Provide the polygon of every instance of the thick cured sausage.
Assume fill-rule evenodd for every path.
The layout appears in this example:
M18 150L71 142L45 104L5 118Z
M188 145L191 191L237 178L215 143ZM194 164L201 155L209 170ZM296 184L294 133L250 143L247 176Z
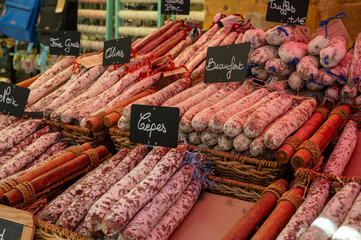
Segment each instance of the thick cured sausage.
M278 56L278 48L274 46L271 46L268 45L257 48L250 53L249 61L250 59L251 63L256 64L260 66L264 66L267 61L272 58L277 58Z
M270 29L266 31L265 36L265 40L271 45L279 46L285 43L291 41L300 42L303 40L302 39L298 33L294 31L289 27L277 26L275 27Z
M329 37L326 37L322 35L318 35L317 37L312 40L308 43L308 52L312 55L319 55L321 50L325 48L329 45L331 41Z
M281 146L285 139L289 136L304 124L311 116L313 112L317 105L316 99L304 100L300 105L296 107L285 116L283 117L266 132L264 140L265 145L268 149L275 150Z
M252 142L252 139L248 137L243 133L240 134L234 138L233 143L234 149L240 152L244 152L244 151L248 150Z
M265 36L265 32L261 29L250 29L244 33L242 40L243 44L245 42L250 42L250 45L252 49L255 49L262 46L266 44Z
M161 105L167 107L171 107L184 101L190 97L195 95L204 89L209 85L204 83L200 83L196 85L185 90L170 98L165 102Z
M123 149L118 153L111 158L100 165L85 176L80 179L59 196L50 204L44 210L42 214L41 219L49 222L54 224L66 208L81 194L89 189L99 181L103 177L109 172L113 170L127 155L130 151L127 149Z
M233 115L228 119L224 125L223 130L223 131L226 135L231 137L235 137L240 134L243 130L243 126L250 115L259 108L264 106L267 103L273 99L274 99L280 96L280 92L274 92L267 95L249 107L243 110L238 113Z
M243 128L245 135L251 138L255 138L259 136L268 125L284 113L289 109L293 101L292 97L288 95L283 95L271 101L262 108L258 109L252 114L249 117L245 123Z
M164 185L174 173L181 163L185 155L187 149L187 145L181 145L175 149L171 149L160 161L144 180L141 182L126 195L116 203L103 219L102 226L102 230L107 235L115 235L120 233L126 225L147 202L154 197L154 196Z
M201 133L201 137L202 143L208 146L213 146L217 144L218 142L218 140L219 134L211 131L209 128L207 128Z
M331 41L330 45L320 51L320 62L323 67L328 68L335 67L344 57L347 51L346 46L346 41L342 36L338 36L334 38Z
M293 63L297 65L297 64L301 58L307 55L308 55L307 44L298 42L291 41L283 44L282 44L278 50L278 54L282 60L282 61L286 63L291 64Z
M223 130L224 125L229 118L233 115L245 109L246 109L254 104L269 93L266 89L261 88L253 92L247 96L239 100L238 101L213 115L209 122L209 128L214 132L220 133L224 131Z
M194 167L190 165L186 165L174 174L159 192L154 196L152 200L147 203L128 224L124 229L121 235L124 239L131 240L136 240L145 239L157 223L167 211L176 201L181 195L192 180L192 176L194 172Z
M100 198L96 201L90 209L85 218L85 224L91 236L97 236L101 231L101 223L104 217L114 204L122 198L146 177L160 160L169 150L169 148L161 147L156 147L131 171L123 178L119 181Z
M218 146L221 151L228 151L232 149L233 147L233 140L235 139L230 137L225 134L221 134L218 138Z
M189 133L188 137L189 143L194 144L192 145L197 145L202 143L201 136L201 132L198 132L194 131L190 133Z
M292 73L291 74L288 79L288 83L291 89L297 91L301 90L305 85L306 82L298 75L296 71Z
M315 80L316 79L319 77L319 58L315 56L306 56L302 58L301 58L300 62L297 66L296 69L299 76L306 81L309 81L313 79Z
M291 74L294 70L293 64L289 64L285 63L282 59L278 58L272 58L268 60L265 65L265 69L267 72L269 74L281 76L287 76Z

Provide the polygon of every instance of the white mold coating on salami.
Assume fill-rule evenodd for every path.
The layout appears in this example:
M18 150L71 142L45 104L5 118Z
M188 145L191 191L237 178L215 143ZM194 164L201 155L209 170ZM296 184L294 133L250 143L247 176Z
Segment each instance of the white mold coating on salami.
M300 240L317 239L322 240L326 240L330 238L336 231L338 227L342 224L345 219L355 200L360 191L360 184L353 182L349 183L334 195L330 201L326 205L323 209L321 213L313 222L306 232L301 236Z
M317 37L312 40L308 43L308 52L312 55L319 55L320 51L324 48L325 48L329 45L331 41L330 41L329 37L326 37L322 35L318 35Z
M258 67L255 67L251 68L251 71L252 75L256 75L255 77L258 79L262 80L266 80L268 76L268 74L266 70L262 67L256 66Z
M218 142L218 140L219 134L211 131L209 128L207 128L201 133L201 137L202 143L209 146L213 146L217 144Z
M345 55L347 51L346 46L346 40L341 36L337 36L332 39L330 45L320 51L320 64L326 68L330 68L334 67L342 60Z
M296 67L297 72L298 74L303 80L308 81L312 79L317 79L319 76L319 58L315 56L311 56L309 55L302 58L301 58L300 62Z
M272 58L268 60L265 65L265 68L268 74L270 74L282 76L287 76L291 74L294 70L293 64L288 64L282 61L282 59L278 58Z
M189 132L188 140L189 138L189 143L194 144L192 145L197 145L202 143L201 136L201 132L198 132L194 131L190 133Z
M254 64L256 64L260 66L264 66L267 61L272 58L277 58L278 56L278 48L274 46L265 45L254 50L250 53L249 60Z
M220 150L224 151L228 151L232 149L233 147L233 142L234 138L230 137L225 134L221 134L218 138L218 146Z
M292 90L298 91L302 89L305 86L306 82L298 75L296 71L292 73L291 74L288 79L288 84Z
M265 32L261 29L250 29L244 33L242 41L243 43L246 42L250 42L250 45L252 49L255 49L266 44L265 36Z
M292 41L300 42L301 41L301 37L291 28L289 27L277 26L275 27L270 29L266 31L265 36L265 40L271 45L279 46L287 42ZM287 31L287 35L286 33Z
M252 139L248 137L243 133L240 134L234 138L233 143L233 145L236 150L240 152L244 152L244 151L248 150L252 142Z
M141 182L125 196L114 205L104 218L102 222L102 230L107 235L114 235L120 233L126 225L145 204L159 191L174 173L181 163L185 155L187 149L187 145L180 145L178 148L170 150L161 160L143 181Z
M283 91L287 89L288 89L288 83L287 78L283 76L269 75L269 76L266 81L266 88L275 91Z
M308 55L307 46L307 44L298 42L290 41L281 45L279 49L278 50L278 54L282 60L283 62L288 63L288 64L293 63L297 64L300 59L305 56Z
M302 234L305 233L308 228L311 224L317 217L326 203L329 193L329 185L327 180L321 178L317 178L311 185L310 189L305 200L297 210L285 227L275 240L294 240L299 239Z
M349 120L344 128L340 137L332 153L328 159L322 173L330 174L338 176L341 176L345 168L355 149L357 140L357 125L353 120Z

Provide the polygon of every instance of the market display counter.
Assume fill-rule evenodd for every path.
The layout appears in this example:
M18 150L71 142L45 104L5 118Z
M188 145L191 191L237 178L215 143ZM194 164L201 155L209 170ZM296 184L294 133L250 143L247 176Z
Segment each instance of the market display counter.
M232 227L255 203L240 200L233 198L218 195L206 192L202 192L197 202L179 227L175 231L169 239L172 240L182 240L186 239L197 240L217 240L222 239Z

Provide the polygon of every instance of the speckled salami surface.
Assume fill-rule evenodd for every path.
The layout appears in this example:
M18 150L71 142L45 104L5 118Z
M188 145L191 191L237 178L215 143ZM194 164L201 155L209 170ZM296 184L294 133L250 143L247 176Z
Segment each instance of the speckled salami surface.
M287 77L283 76L271 75L269 75L266 81L266 83L265 87L268 89L275 91L283 91L289 88L288 86L288 82Z
M203 110L217 103L226 97L233 92L235 88L235 84L231 83L233 84L226 84L225 86L212 96L199 103L197 100L198 104L189 109L182 117L179 124L181 131L188 133L192 132L193 130L192 124L192 120L196 114L197 114Z
M298 74L303 80L308 81L312 79L316 80L319 76L319 69L318 69L320 65L319 62L319 57L317 56L311 56L309 55L302 58L301 59L299 65L298 63L296 69Z
M271 45L273 45L278 46L290 41L301 42L301 38L297 32L293 31L293 29L289 27L277 26L275 27L270 29L266 31L265 36L265 40Z
M72 75L73 74L72 70L73 66L70 66L52 78L51 79L40 86L30 91L29 97L27 103L27 105L31 105L58 86L69 79Z
M192 38L188 36L188 37L180 42L173 48L167 53L167 55L171 55L173 58L174 59L185 49L193 43L193 42Z
M319 54L321 50L329 45L331 41L329 37L326 37L322 35L318 35L317 37L312 40L308 43L308 52L312 55L319 55Z
M65 209L81 194L89 189L108 173L114 169L127 155L130 151L126 149L123 149L118 153L111 158L100 165L75 183L60 195L56 197L56 199L44 209L41 219L49 222L54 224L58 219Z
M288 95L282 95L266 104L263 108L260 108L250 115L246 121L243 128L245 135L251 138L255 138L261 135L265 128L273 121L283 114L290 108L293 101L292 97Z
M206 64L206 60L205 60L200 64L199 65L199 66L192 71L191 76L191 80L194 81L203 75L205 71Z
M224 86L224 84L218 83L217 84L213 84L207 85L207 87L199 92L199 93L191 97L190 97L183 101L173 106L174 107L178 107L180 110L180 116L183 116L187 111L198 103L199 103L212 96Z
M341 36L337 36L332 39L330 45L324 48L320 51L320 62L322 66L326 68L330 68L334 67L342 60L345 55L347 51L346 46L346 40Z
M71 65L75 58L74 56L68 56L56 62L56 63L40 76L37 80L32 83L29 87L30 90L33 90L37 88L43 84L61 71L68 67L70 65Z
M332 237L333 240L357 240L361 239L361 225L360 221L361 217L361 194L359 194L354 203L352 207L347 215L345 220L342 224L342 225L336 232Z
M23 168L29 163L33 161L39 156L50 146L54 143L59 135L59 133L51 133L43 135L36 140L22 151L15 156L0 167L0 179L2 179L11 175L19 171Z
M326 204L321 213L313 222L306 232L302 235L300 239L303 240L313 239L326 240L330 238L336 231L338 227L342 224L351 208L356 198L360 191L360 185L353 182L349 183L334 195L330 201Z
M278 56L278 48L274 46L266 45L267 46L262 46L252 51L250 54L249 61L250 59L251 63L256 64L260 66L264 66L267 61L272 58L277 58Z
M233 147L233 142L234 138L230 137L225 134L221 134L218 138L218 146L221 151L228 151L232 149Z
M189 132L188 139L189 143L194 144L192 145L197 145L202 143L201 136L201 132L198 132L194 131L190 133Z
M286 115L278 121L267 131L265 135L264 140L265 145L268 149L275 150L280 147L285 139L293 133L305 123L311 116L313 112L317 105L317 103L315 99L304 100L299 106L296 107Z
M288 80L288 84L292 90L298 91L302 89L305 86L306 82L298 75L296 71L295 71L289 76Z
M155 226L145 240L167 240L170 236L183 220L192 208L197 200L201 190L199 182L193 181L186 189L179 198L166 213L158 222L156 226Z
M170 150L160 161L144 180L141 182L125 196L116 203L106 215L102 223L102 230L107 235L113 235L118 234L143 206L159 191L174 173L179 166L185 155L187 147L186 145L180 145L178 148Z
M129 131L130 127L130 121L125 119L124 115L123 114L122 116L118 121L117 125L118 129L119 129L123 131Z
M85 218L85 223L87 228L90 233L95 233L101 230L101 224L104 217L114 204L127 194L131 190L138 184L151 172L154 167L160 160L169 150L169 148L161 147L156 147L131 171L123 178L119 181L113 186L100 198L96 201L90 209Z
M327 180L320 178L316 178L312 184L305 200L301 205L282 231L278 236L276 240L295 240L299 239L302 234L304 234L311 224L317 217L320 213L326 203L329 193L329 185Z
M264 67L253 67L251 70L252 75L256 75L255 77L258 79L262 80L266 80L268 76L268 74L266 70L265 71Z
M342 175L343 172L356 146L357 138L357 125L353 120L349 120L344 128L344 129L332 153L327 161L325 166L322 173L337 175L338 176Z
M274 92L269 94L262 98L254 104L238 113L231 116L225 123L223 128L223 132L228 136L233 137L235 137L240 134L243 130L243 126L246 121L251 114L258 109L262 107L267 103L273 99L274 99L280 96L280 92Z
M137 214L127 225L122 232L122 237L129 240L138 240L145 239L150 232L153 228L166 212L179 198L191 181L194 170L194 166L188 165L183 167L172 176L169 180L163 187Z
M201 139L202 143L208 146L213 146L217 144L218 142L218 138L220 134L213 132L208 128L205 129L205 130L201 132Z
M74 231L76 233L83 236L87 236L87 230L85 226L84 221L81 221L78 225Z
M281 45L279 49L278 50L278 54L284 63L295 63L303 57L307 55L308 55L307 44L299 42L290 41ZM296 62L295 60L296 58Z
M56 155L67 147L68 144L65 142L57 142L51 146L41 155L31 163L26 166L26 168L29 168L41 163L44 163L47 159L52 157Z
M4 163L15 156L22 151L28 146L41 136L50 132L50 127L45 127L33 133L29 136L13 147L8 151L2 155L0 157L0 166L4 164Z
M78 198L74 200L71 204L61 215L56 223L56 225L69 229L74 229L79 223L86 215L91 206L105 193L116 183L120 180L126 175L146 156L147 152L147 148L144 144L136 148L127 155L113 170L109 172L104 176L88 190L83 192Z
M10 148L14 147L17 144L36 130L40 125L41 124L41 120L28 120L30 121L25 121L20 123L16 122L5 129L1 131L0 146L0 153L5 151ZM10 130L8 131L5 130Z
M191 122L192 126L195 130L196 131L202 131L206 128L208 127L210 119L219 111L220 111L232 104L245 97L252 92L252 89L247 84L242 86L238 85L239 84L234 84L235 90L217 103L201 111L195 115Z
M210 84L201 83L199 84L198 84L185 90L170 98L162 104L162 106L169 107L171 107L175 105L184 101L190 97L195 95L207 87Z
M247 136L243 133L240 134L234 138L233 143L234 148L238 151L241 152L247 151L249 148L252 142L252 139Z
M13 116L2 115L4 114L0 115L1 119L0 120L0 131L6 128L16 122L20 119Z
M265 65L265 68L268 74L276 75L281 76L287 76L291 74L294 70L294 68L293 64L289 64L285 62L280 58L272 58L268 60Z
M261 88L242 98L233 104L219 111L215 114L213 115L209 121L209 128L213 131L218 133L222 133L224 125L229 118L233 115L251 106L265 96L269 94L269 93L266 89L262 88Z
M265 36L265 32L261 29L250 29L244 33L243 37L242 42L250 42L250 45L252 49L255 49L266 44Z

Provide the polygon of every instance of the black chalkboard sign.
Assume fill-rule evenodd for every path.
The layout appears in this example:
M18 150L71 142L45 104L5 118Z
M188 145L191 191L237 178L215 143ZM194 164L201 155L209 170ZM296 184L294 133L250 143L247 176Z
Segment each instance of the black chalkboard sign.
M268 21L284 23L292 24L305 25L306 21L309 4L309 0L269 0L267 9L266 20Z
M10 115L21 118L23 115L29 95L30 91L30 89L3 82L0 82L0 112L4 113L5 114Z
M24 226L21 224L4 219L0 218L0 239L3 240L20 240L22 236Z
M132 142L144 144L161 146L175 148L178 144L178 137L179 119L180 113L179 108L167 107L152 106L142 105L133 104L131 108L130 133L130 141Z
M213 47L208 48L206 60L206 65L204 77L204 83L230 82L240 82L246 80L247 69L248 53L249 55L250 43L245 43L230 45L223 46Z
M128 38L124 38L106 41L104 42L103 61L103 66L106 66L118 64L127 63L130 61L131 49L131 38L127 37Z
M190 7L190 0L162 0L161 3L161 14L166 14L185 15L189 15Z
M78 56L80 52L80 32L74 31L51 31L50 34L50 51L49 49L50 54L55 55L65 55Z

